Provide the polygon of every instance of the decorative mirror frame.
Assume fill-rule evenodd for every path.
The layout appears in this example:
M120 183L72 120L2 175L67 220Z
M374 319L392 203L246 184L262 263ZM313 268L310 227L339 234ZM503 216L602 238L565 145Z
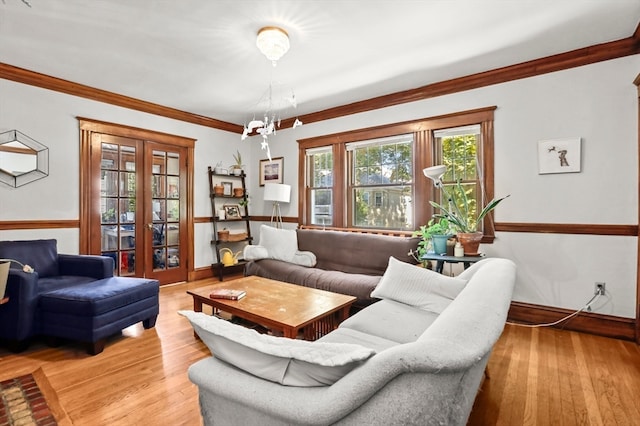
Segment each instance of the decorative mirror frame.
M45 177L49 175L49 152L48 147L36 141L24 134L16 130L11 130L0 134L0 154L9 150L2 146L13 142L17 142L27 147L35 152L36 160L36 168L32 170L16 174L8 170L0 169L0 182L1 182L13 187L18 187Z

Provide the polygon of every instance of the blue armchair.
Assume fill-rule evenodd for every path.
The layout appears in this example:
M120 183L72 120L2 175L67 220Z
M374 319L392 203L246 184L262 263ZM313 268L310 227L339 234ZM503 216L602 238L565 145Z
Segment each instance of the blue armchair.
M32 336L40 334L40 326L38 304L40 294L54 290L78 285L113 276L114 267L113 258L102 256L57 254L57 241L53 239L45 240L9 241L0 241L0 258L14 259L35 269L34 273L24 272L17 264L12 264L7 281L5 296L9 298L7 303L0 305L0 338L13 352L26 349Z

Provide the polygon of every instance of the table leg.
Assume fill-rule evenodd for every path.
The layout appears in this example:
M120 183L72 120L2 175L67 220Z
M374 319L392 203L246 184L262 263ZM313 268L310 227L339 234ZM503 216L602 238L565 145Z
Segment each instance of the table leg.
M442 273L444 264L444 261L442 260L437 260L436 263L436 272L438 273Z
M193 296L193 308L194 312L202 312L203 304L201 300L200 300L195 296ZM199 340L200 340L200 338L194 328L193 334L195 338Z
M203 305L202 301L198 299L195 297L193 297L193 310L196 312L202 312L202 309Z
M285 337L294 339L297 338L298 330L299 329L295 328L291 327L292 328L285 328L283 331L283 336Z

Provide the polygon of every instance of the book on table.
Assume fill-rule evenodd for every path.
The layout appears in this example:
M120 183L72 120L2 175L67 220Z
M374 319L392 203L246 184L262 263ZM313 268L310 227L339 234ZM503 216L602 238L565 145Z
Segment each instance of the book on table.
M216 289L211 292L209 297L215 299L219 299L238 300L246 296L246 292L242 290L228 289Z

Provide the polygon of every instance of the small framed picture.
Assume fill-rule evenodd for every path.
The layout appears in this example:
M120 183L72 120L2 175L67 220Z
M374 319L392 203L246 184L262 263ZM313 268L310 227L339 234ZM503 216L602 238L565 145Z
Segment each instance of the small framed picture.
M545 140L538 142L538 156L539 174L566 173L581 172L581 137L563 139Z
M221 184L223 187L223 195L226 196L231 196L233 192L232 186L233 188L233 183L231 182L221 182Z
M259 185L263 186L267 183L283 183L283 169L284 157L279 157L277 158L273 158L271 162L268 159L260 160L259 173L260 178L259 181Z
M237 220L241 219L240 206L236 204L225 204L223 207L225 211L225 215L227 220Z

